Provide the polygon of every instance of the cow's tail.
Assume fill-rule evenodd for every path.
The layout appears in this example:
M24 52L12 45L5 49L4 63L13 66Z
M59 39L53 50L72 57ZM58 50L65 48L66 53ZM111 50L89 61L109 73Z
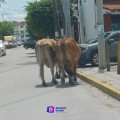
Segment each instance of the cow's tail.
M63 55L63 61L66 57L66 52L65 48L66 50L65 45L65 39L61 39L60 42L61 47Z
M38 63L41 61L44 55L44 46L41 44L36 44L35 48L36 58Z
M35 47L36 59L39 64L38 53L38 47L40 46L36 45Z

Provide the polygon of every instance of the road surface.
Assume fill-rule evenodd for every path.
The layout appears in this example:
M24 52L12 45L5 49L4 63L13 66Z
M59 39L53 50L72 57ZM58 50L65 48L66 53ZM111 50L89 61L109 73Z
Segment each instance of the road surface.
M41 82L39 78L39 67L37 63L36 62L35 54L33 49L24 50L23 46L11 49L7 49L7 55L3 57L0 57L0 113L0 120L120 120L120 102L119 102L96 88L86 83L79 79L76 85L72 86L68 84L68 79L66 79L66 81L65 85L61 85L59 78L57 81L60 83L57 85L53 85L51 82L51 76L50 71L49 69L45 67L45 77L47 84L48 82L48 87L42 87ZM53 108L49 108L47 107L52 106ZM48 113L52 111L54 113ZM47 111L48 109L50 111L48 112ZM54 111L53 110L54 107Z

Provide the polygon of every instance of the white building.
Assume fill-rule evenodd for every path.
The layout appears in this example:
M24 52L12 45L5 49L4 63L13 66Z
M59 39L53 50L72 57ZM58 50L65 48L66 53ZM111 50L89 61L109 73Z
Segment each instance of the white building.
M14 29L14 36L18 39L16 40L24 41L25 41L25 40L30 38L28 32L26 30L26 25L25 21L21 21L23 22L16 22L16 25Z
M97 34L97 29L96 24L97 20L96 13L96 8L95 1L93 0L78 0L78 7L79 15L78 19L80 26L80 36L79 38L82 44L83 43L86 41L87 41L93 37Z
M79 42L80 40L82 44L83 43L89 40L93 37L97 35L97 11L96 0L78 0L78 8L79 14L78 18L79 26ZM104 31L120 30L120 1L118 0L103 0L103 10L104 26Z

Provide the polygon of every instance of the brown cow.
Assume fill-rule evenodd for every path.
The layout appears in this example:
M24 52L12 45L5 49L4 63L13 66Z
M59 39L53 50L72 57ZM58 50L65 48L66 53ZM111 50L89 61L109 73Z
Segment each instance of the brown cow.
M80 54L80 48L76 43L74 39L70 38L66 38L58 40L50 39L45 39L39 40L36 44L36 48L35 46L37 60L39 64L40 68L40 74L42 81L43 86L46 86L46 83L44 77L44 72L43 67L45 63L48 67L50 67L52 75L52 82L56 84L57 82L54 75L54 66L57 64L59 68L59 71L61 79L61 83L65 83L64 73L64 69L65 69L69 76L69 83L72 85L74 85L74 81L77 80L76 75L76 70L78 61Z
M72 85L74 85L74 81L75 81L77 80L76 73L77 66L80 55L81 50L79 46L77 44L73 38L62 38L60 42L63 54L64 67L69 76L69 83Z
M53 39L41 39L43 40L38 40L35 47L37 61L40 67L40 76L42 80L42 84L43 86L47 86L47 85L44 78L44 69L43 71L44 64L51 69L52 78L52 82L55 84L57 84L57 82L54 75L54 67L59 61L59 66L61 78L61 81L64 81L63 72L64 72L63 57L61 50L60 44L56 41ZM58 54L60 55L55 55ZM57 44L57 48L56 46Z

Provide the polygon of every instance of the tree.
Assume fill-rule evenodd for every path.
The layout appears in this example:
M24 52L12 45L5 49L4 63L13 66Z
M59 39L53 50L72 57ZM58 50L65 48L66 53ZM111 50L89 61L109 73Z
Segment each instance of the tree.
M78 0L70 0L71 3L78 3Z
M53 13L53 7L52 0L40 0L42 1L34 2L29 2L27 6L26 7L27 15L26 19L27 29L29 33L32 37L36 39L40 39L48 36L51 38L54 37L54 22L53 18L54 20Z
M3 3L6 1L4 0L0 0L0 4L2 2Z
M4 39L4 36L11 35L13 35L13 30L15 25L14 22L3 21L5 22L0 22L0 39Z

